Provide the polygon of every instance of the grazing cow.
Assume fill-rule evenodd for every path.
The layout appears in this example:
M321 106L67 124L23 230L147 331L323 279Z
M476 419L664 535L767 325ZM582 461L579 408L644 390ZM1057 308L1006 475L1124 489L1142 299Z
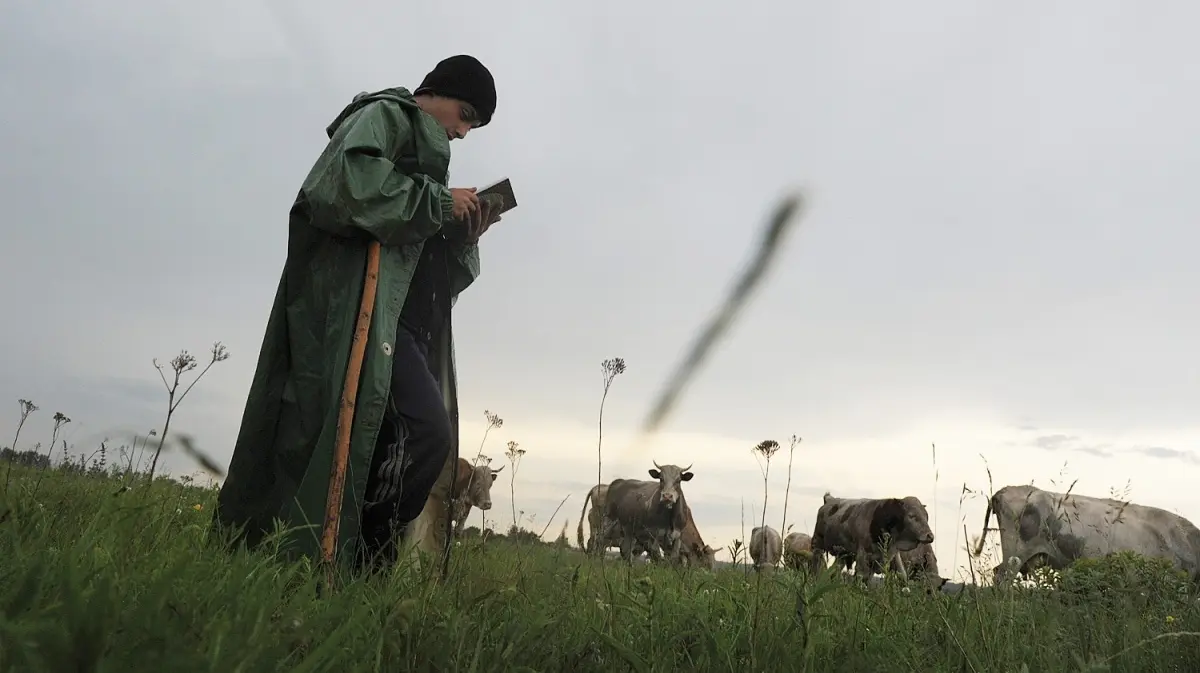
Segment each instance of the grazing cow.
M490 510L492 504L490 489L503 467L493 470L486 464L473 466L470 462L460 457L457 466L458 473L454 484L455 488L451 494L454 522L456 530L461 530L472 507L476 507L484 511Z
M645 533L662 542L668 558L674 563L680 562L681 536L687 522L687 506L681 484L693 478L690 466L684 469L672 464L661 465L654 461L655 469L650 469L648 474L657 481L618 479L611 482L606 495L604 525L606 530L619 526L621 530L621 555L628 562L632 562L633 548L636 536ZM601 538L607 537L607 531Z
M715 566L715 556L724 546L713 549L703 541L694 520L691 508L685 504L686 510L686 524L681 533L681 559L688 565L695 564L711 571Z
M974 553L978 557L982 552L990 518L995 513L1000 536L1002 555L1025 577L1038 565L1044 564L1061 571L1080 558L1099 558L1118 551L1130 551L1149 557L1166 558L1195 578L1200 574L1200 529L1183 517L1159 508L1109 499L1047 491L1031 485L1009 485L998 489L989 500L985 513L984 528ZM995 582L1000 582L1009 576L1009 563L1002 563L993 569Z
M803 566L805 557L812 555L812 537L808 534L797 532L792 532L785 537L783 541L783 559L786 566L798 570Z
M911 550L899 552L900 560L905 571L906 578L910 580L920 580L928 583L932 589L939 589L949 580L940 576L936 555L931 544L921 543ZM869 555L870 568L872 573L884 573L882 557L877 554Z
M599 556L610 547L619 547L623 533L619 525L610 524L606 537L602 539L601 535L605 530L604 510L609 488L609 484L599 484L592 487L585 496L577 529L577 541L580 548L591 554ZM652 561L661 560L661 551L656 541L648 535L643 534L636 537L633 555L638 556L645 552ZM583 536L583 526L585 511L591 535L585 543ZM591 511L587 512L589 499L592 505Z
M770 526L754 527L751 532L749 550L756 572L774 568L780 562L783 546L780 534Z
M872 568L871 556L878 555L881 567L889 559L892 567L899 569L902 575L907 575L900 553L913 550L921 543L932 544L934 536L929 526L926 506L916 497L873 499L846 499L833 497L827 492L819 509L812 539L812 558L809 563L814 572L823 568L826 554L832 554L837 561L847 566L855 565L855 574L865 579L870 576Z

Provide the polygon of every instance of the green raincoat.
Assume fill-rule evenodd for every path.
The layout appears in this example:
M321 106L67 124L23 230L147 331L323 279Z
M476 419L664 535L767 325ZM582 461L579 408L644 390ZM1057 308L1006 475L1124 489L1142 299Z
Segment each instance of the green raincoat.
M285 554L317 557L331 471L339 404L364 283L368 242L373 238L381 242L378 288L356 404L338 542L339 560L354 558L367 479L390 388L393 345L397 322L426 239L442 231L454 243L450 267L452 306L459 293L472 283L479 273L478 246L463 241L464 227L452 219L453 200L446 185L451 146L443 127L418 107L408 89L393 88L362 96L346 107L328 127L329 143L306 177L290 213L288 254L267 326L229 469L218 498L215 519L225 526L242 526L245 543L253 547L274 530L275 518L292 531L282 540ZM448 314L440 341L431 345L430 356L451 420L453 439L448 465L455 465L458 457L458 413L452 337Z

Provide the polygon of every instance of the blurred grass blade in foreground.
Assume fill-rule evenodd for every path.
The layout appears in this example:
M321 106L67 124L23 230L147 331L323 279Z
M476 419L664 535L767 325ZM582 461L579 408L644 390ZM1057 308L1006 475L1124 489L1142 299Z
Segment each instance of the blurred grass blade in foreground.
M657 431L675 406L687 385L710 354L717 341L726 334L741 310L747 304L753 290L760 285L769 267L777 256L784 235L792 223L799 220L807 205L804 190L789 195L777 206L767 223L758 249L753 259L737 280L723 304L694 342L690 350L671 376L641 428L641 440Z

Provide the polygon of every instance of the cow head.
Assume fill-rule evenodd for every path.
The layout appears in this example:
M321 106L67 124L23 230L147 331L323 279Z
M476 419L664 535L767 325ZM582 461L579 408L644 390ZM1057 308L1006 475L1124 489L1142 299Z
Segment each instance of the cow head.
M503 470L503 466L493 471L488 465L477 465L472 468L469 482L465 492L465 501L471 505L485 511L491 509L492 505L490 490L499 472Z
M675 505L683 501L683 495L680 484L693 478L693 473L689 471L691 466L681 468L673 464L661 465L654 461L655 468L648 471L650 476L659 481L659 502L668 509L673 509Z
M706 544L700 551L699 558L699 565L709 570L713 570L715 567L715 557L717 552L724 548L724 546L715 549Z
M909 496L902 499L892 498L882 500L876 508L870 524L870 535L873 543L878 543L886 535L889 539L889 544L898 551L911 551L921 543L933 543L934 535L929 525L927 509L917 497Z

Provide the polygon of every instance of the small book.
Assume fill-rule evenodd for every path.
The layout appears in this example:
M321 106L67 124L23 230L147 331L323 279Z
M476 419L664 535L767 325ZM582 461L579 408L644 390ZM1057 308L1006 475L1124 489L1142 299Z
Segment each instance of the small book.
M490 195L492 199L499 198L501 203L497 214L502 214L514 208L518 205L516 201L510 180L506 177L490 185L481 189L477 190L476 195L481 199Z

